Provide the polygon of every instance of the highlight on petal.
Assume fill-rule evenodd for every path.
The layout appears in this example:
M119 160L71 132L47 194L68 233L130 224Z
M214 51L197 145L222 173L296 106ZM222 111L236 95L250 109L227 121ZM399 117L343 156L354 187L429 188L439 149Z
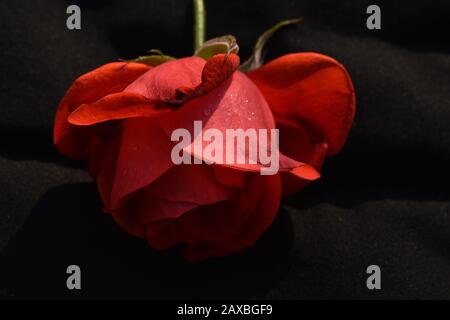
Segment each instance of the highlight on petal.
M305 163L297 161L291 158L286 156L280 152L280 172L288 172L293 175L300 178L307 180L315 180L320 178L320 173L313 167Z
M293 175L299 178L310 181L319 179L321 175L315 168L305 163L299 162L295 160L289 158L280 153L279 167L278 170L281 173L288 173ZM263 168L269 168L269 165L253 164L229 164L217 163L217 165L222 166L226 168L231 168L239 171L246 172L261 173ZM272 175L271 173L266 175Z
M55 116L53 136L55 145L62 154L74 159L83 159L86 155L88 137L90 136L91 128L83 128L72 125L67 120L70 113L83 104L90 104L103 97L110 94L121 91L140 76L152 68L143 64L120 62L115 62L106 64L81 76L73 83L60 103Z
M85 126L107 121L121 119L136 117L148 117L171 111L170 107L162 105L159 106L146 98L138 94L127 92L119 92L104 97L91 104L84 104L71 113L68 119L69 123L81 126Z
M320 178L320 173L310 165L305 164L303 165L295 168L289 171L296 176L297 176L306 180L315 180L319 178Z

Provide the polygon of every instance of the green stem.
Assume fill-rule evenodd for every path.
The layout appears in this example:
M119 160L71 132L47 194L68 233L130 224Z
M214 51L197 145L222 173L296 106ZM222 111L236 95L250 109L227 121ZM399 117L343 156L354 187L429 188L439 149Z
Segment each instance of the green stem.
M201 47L203 45L205 38L205 14L206 14L204 6L204 1L202 0L193 0L194 28L194 51Z

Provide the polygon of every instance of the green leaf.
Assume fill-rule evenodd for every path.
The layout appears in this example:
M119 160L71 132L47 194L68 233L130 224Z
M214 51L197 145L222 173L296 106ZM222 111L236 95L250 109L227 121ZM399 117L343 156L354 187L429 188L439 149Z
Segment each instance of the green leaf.
M153 67L159 65L168 61L175 60L175 58L167 55L164 55L161 50L156 49L152 49L148 51L149 55L141 56L131 60L125 60L128 62L133 62L145 64Z
M297 24L304 20L302 18L298 18L296 19L292 19L284 20L279 22L269 29L264 32L257 40L252 54L249 59L242 63L239 69L244 72L248 72L255 69L260 67L263 63L262 52L267 42L273 35L277 31L283 27L288 25Z
M211 39L203 43L201 47L195 51L194 55L207 59L215 55L215 54L224 53L228 54L229 53L238 53L239 49L238 45L234 36L230 35L226 35L221 37Z

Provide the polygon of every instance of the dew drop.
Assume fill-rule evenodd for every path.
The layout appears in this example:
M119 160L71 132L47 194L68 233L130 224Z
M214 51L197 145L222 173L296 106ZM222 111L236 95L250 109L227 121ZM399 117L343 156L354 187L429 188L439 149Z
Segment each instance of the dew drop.
M205 115L203 116L207 116L211 115L212 111L211 108L206 108L203 113Z

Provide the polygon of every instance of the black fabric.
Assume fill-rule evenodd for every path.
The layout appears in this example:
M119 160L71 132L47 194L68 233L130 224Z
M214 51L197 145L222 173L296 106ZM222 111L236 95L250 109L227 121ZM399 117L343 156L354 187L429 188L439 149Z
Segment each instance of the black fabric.
M192 5L190 0L77 1L35 0L29 1L3 0L0 6L0 298L279 298L283 299L352 298L376 299L381 298L450 298L450 201L448 165L450 161L450 48L448 38L448 18L450 14L448 1L375 1L382 9L382 29L373 31L366 29L366 9L373 1L300 0L296 1L264 0L206 1L209 37L232 33L238 38L242 58L248 56L258 34L279 20L304 16L304 24L279 31L268 45L267 60L290 52L313 51L331 55L346 66L354 82L357 99L357 116L347 144L338 156L327 159L321 180L286 200L274 224L254 248L232 256L196 264L185 263L175 250L155 253L145 243L123 232L103 213L95 186L81 165L67 160L58 154L52 144L52 123L57 104L77 76L109 61L141 55L153 47L178 57L192 55ZM66 266L77 263L82 269L82 291L66 290ZM82 11L82 30L70 31L65 27L68 4L79 4ZM373 264L381 266L382 290L367 290L366 267Z

